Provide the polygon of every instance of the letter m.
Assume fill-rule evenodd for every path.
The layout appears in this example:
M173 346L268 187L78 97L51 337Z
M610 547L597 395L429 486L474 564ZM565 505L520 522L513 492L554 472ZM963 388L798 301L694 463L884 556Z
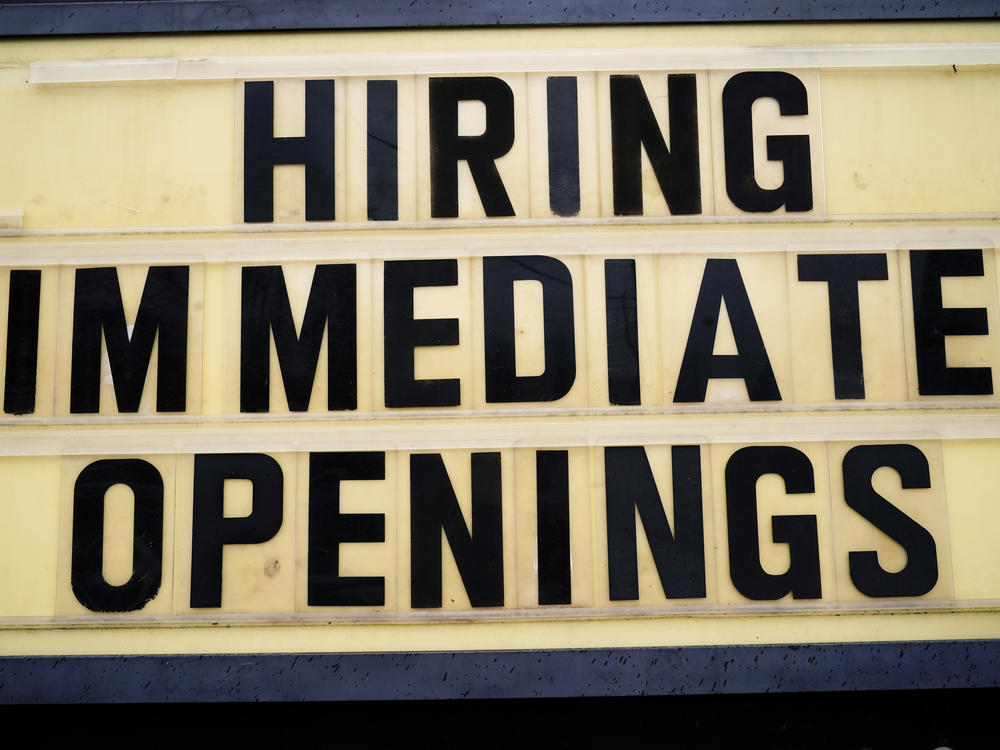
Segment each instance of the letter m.
M304 411L308 409L324 334L326 329L328 358L327 409L332 410L352 410L357 408L357 370L356 267L353 263L316 266L301 327L297 334L281 266L245 267L242 276L241 365L240 406L242 412L266 412L269 408L271 359L270 343L273 338L289 411Z
M76 271L73 318L70 413L97 413L100 408L102 336L105 344L119 412L138 412L154 345L158 342L156 410L160 412L184 411L186 407L187 353L187 326L189 271L188 266L151 266L148 271L139 306L131 332L126 323L117 271L115 267L83 268Z

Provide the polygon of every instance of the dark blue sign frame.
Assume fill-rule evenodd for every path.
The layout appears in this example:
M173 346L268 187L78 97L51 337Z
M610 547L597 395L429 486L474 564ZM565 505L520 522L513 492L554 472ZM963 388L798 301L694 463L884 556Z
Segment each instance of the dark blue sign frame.
M950 641L523 651L324 654L266 654L139 656L17 657L0 658L0 703L114 703L131 702L415 700L454 698L594 697L686 694L690 695L999 687L1000 683L1000 640Z
M651 0L591 0L585 3L574 0L408 0L154 0L118 2L62 2L0 2L0 37L23 36L297 30L433 28L512 26L806 21L880 21L982 19L1000 17L1000 6L993 0L955 0L921 3L904 0L684 0L667 3Z
M969 688L1000 687L1000 640L909 642L431 653L175 655L160 656L0 657L0 703L80 703L293 700L301 701L610 696ZM625 0L492 0L238 0L147 0L143 2L0 2L0 37L238 31L500 27L627 24L992 19L1000 17L997 0L958 0L921 4L906 0L688 0L668 3Z

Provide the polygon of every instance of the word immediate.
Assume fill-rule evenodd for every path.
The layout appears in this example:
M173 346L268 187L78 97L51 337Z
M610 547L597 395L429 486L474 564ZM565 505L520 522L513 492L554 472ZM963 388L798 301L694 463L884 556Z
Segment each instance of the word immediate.
M658 324L639 312L669 301L655 285L640 293L636 258L595 259L604 288L591 284L587 294L574 294L581 273L570 269L578 259L534 255L487 257L477 260L482 301L480 365L486 404L558 403L574 387L582 351L587 368L606 368L607 392L595 406L663 406L642 390L643 368L674 352L683 352L671 390L673 404L705 402L712 381L742 381L749 402L792 401L779 382L758 318L778 290L757 287L757 312L740 269L753 268L758 256L696 258L694 263L659 255L659 276L699 289L693 303L678 310L676 331L660 340L643 335ZM359 295L359 263L315 264L308 289L295 289L302 316L294 315L283 267L274 265L236 267L239 294L225 301L225 337L238 337L239 411L245 413L283 411L270 384L275 361L289 412L320 408L333 412L358 410L359 378L378 371L370 361L359 361L359 303L381 306L381 349L385 409L451 407L468 405L461 377L419 378L417 353L425 347L438 353L463 344L459 330L469 330L468 308L458 302L454 318L449 307L432 317L419 317L414 303L418 290L442 292L459 285L460 259L366 261L366 277L377 280ZM139 412L156 348L154 412L185 412L200 400L187 394L189 362L189 334L191 266L149 266L134 319L127 320L117 267L70 268L71 290L57 296L72 303L71 336L56 339L71 349L70 365L55 372L57 391L68 389L70 414ZM943 281L984 277L984 253L977 249L908 251L909 283L899 285L911 297L912 327L905 344L913 354L919 397L988 396L994 392L992 367L987 359L949 361L949 340L989 337L988 307L952 307L943 302ZM863 315L858 290L874 286L889 289L889 305L901 312L900 292L889 286L889 265L900 257L883 253L804 253L794 257L797 281L786 280L782 255L776 283L826 288L826 298L798 304L788 315L810 316L809 337L829 337L827 361L810 361L810 368L830 368L836 401L866 399L863 333L880 332L894 339L904 335L878 316ZM31 415L36 405L41 287L58 281L56 269L12 269L10 273L5 359L4 412ZM518 328L536 331L535 373L519 374ZM540 297L537 316L527 319L515 303L517 287L529 281ZM316 375L325 343L326 404L318 405ZM577 335L585 317L601 319L602 337ZM717 337L727 324L735 350L717 352ZM110 375L114 396L101 386ZM988 293L969 300L988 305ZM775 364L791 356L783 350ZM905 382L905 372L890 373ZM373 310L360 310L370 321Z

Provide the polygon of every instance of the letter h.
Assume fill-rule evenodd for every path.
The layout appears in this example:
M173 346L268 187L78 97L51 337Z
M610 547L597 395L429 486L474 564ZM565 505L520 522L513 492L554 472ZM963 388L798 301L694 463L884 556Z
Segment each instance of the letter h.
M273 222L273 167L277 165L305 165L305 217L307 221L332 221L335 217L334 188L334 80L310 80L305 82L305 135L301 137L274 137L274 98L273 81L248 82L244 83L244 222Z

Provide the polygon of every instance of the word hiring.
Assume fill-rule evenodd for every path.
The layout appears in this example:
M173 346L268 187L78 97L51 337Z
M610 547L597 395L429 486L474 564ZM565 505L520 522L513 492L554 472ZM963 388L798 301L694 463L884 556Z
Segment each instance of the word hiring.
M93 612L138 611L159 593L162 576L164 529L164 482L157 468L139 457L94 460L79 473L73 492L71 584L77 600ZM672 525L669 521L644 446L603 447L604 481L591 490L603 494L607 544L606 567L610 601L638 600L637 531L641 523L665 599L706 599L706 556L701 445L678 445L670 447ZM467 520L440 452L403 455L409 463L409 527L398 531L409 534L409 598L411 608L442 608L442 555L447 544L473 608L511 606L504 596L504 534L517 531L503 523L503 460L500 452L470 452L471 512ZM758 530L758 479L771 474L782 479L787 496L815 493L814 465L804 452L787 444L736 448L725 464L724 495L730 577L735 588L750 601L822 598L820 542L816 514L772 515L772 541L788 546L788 568L780 574L764 570ZM225 547L260 544L272 539L283 525L283 473L278 461L266 454L200 454L194 455L190 606L201 610L222 607ZM907 563L899 570L884 570L875 549L849 551L849 577L854 587L867 597L918 597L931 591L938 579L937 547L931 532L873 489L873 475L885 467L898 474L903 491L931 487L929 463L922 450L911 444L860 444L848 449L842 461L843 503L903 548ZM373 545L385 542L385 514L341 512L341 482L386 482L386 451L309 453L307 585L307 606L385 606L384 576L344 576L340 568L340 544ZM582 499L571 500L568 450L537 450L534 503L536 538L514 540L537 550L537 604L573 605L571 517ZM134 495L132 576L122 585L109 584L103 576L105 494L117 483L128 487ZM227 479L247 480L253 489L250 513L228 518L224 512Z
M609 118L610 170L598 170L610 174L613 216L643 215L643 154L672 215L702 214L701 160L708 123L699 123L698 78L694 73L667 74L668 143L639 75L610 75L608 115L579 109L577 76L550 76L545 80L545 143L536 146L547 154L549 208L555 216L576 216L581 210L581 121ZM507 82L497 76L429 77L427 87L427 141L417 147L428 151L430 218L459 217L459 166L467 167L486 217L512 217L516 213L509 189L525 190L526 184L505 184L496 163L529 133L516 133L515 96ZM304 218L308 221L333 221L336 217L335 80L304 81L304 136L275 137L275 98L273 81L252 81L243 84L243 221L250 223L274 221L274 167L302 164L305 174ZM722 135L726 193L736 208L749 213L813 210L813 183L809 134L764 135L766 159L782 166L783 181L775 187L761 187L755 173L753 108L760 99L776 101L781 118L809 115L808 91L800 78L783 71L750 71L733 74L721 91ZM399 88L397 80L366 81L366 113L349 113L351 117L366 117L367 137L351 148L365 148L367 217L373 221L399 220L400 183L417 177L400 173ZM460 132L460 105L472 102L483 109L483 131L473 135ZM353 190L360 181L348 180L345 190Z

